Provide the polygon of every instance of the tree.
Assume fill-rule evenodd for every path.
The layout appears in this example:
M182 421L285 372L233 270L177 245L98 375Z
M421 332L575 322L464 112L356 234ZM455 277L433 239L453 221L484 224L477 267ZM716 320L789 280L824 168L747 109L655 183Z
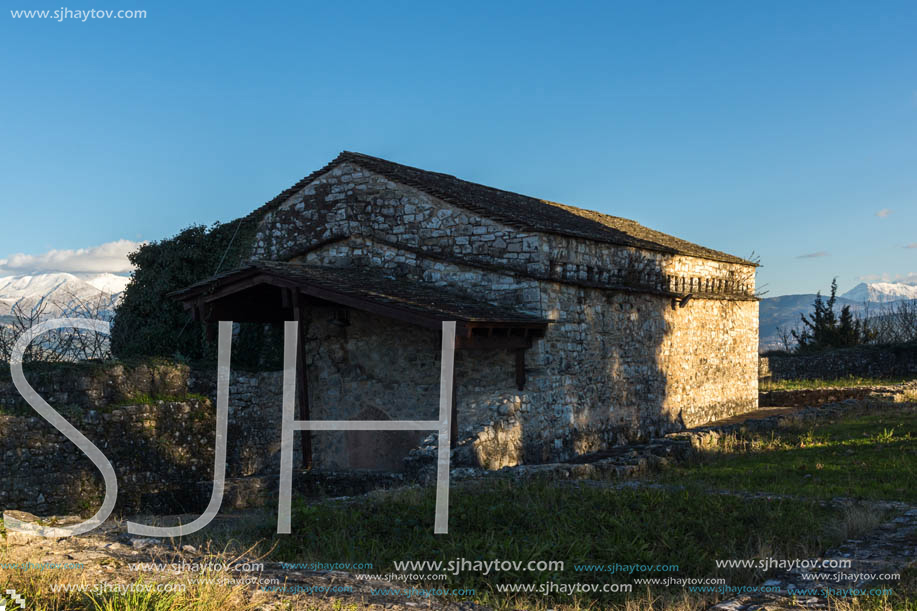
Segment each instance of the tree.
M879 305L875 310L869 310L869 304L866 304L866 313L864 317L867 321L872 342L880 344L895 344L917 342L917 300L900 300Z
M819 291L813 303L813 311L809 315L801 314L802 327L798 331L793 329L792 334L797 343L797 352L812 352L867 343L872 335L865 322L853 314L849 304L842 306L839 317L835 311L837 285L836 278L832 280L830 296L826 302Z
M36 302L20 301L13 306L7 323L0 325L0 361L6 362L10 360L15 344L22 334L36 325L51 318L80 318L111 321L115 298L107 294L100 294L94 298L84 299L72 293L67 293L53 302L43 297ZM27 346L22 358L25 363L56 363L106 360L111 358L109 336L89 330L62 328L51 330L37 337Z
M210 228L200 225L188 227L172 238L145 244L128 256L135 270L118 306L112 330L112 350L117 357L176 356L198 359L204 357L208 350L202 325L193 321L180 304L167 295L172 292L184 288L216 273L236 266L247 255L254 226L253 220L248 218L229 224L216 224ZM245 231L236 231L239 226Z
M136 268L117 308L111 335L111 348L116 358L175 357L192 360L216 359L216 345L207 340L203 324L195 321L169 294L214 275L237 267L250 256L257 226L266 208L261 208L247 216L227 224L216 224L209 228L202 225L191 226L171 238L143 245L128 257ZM266 325L258 323L240 323L233 341L234 350L233 363L241 367L279 369L282 365L282 325Z
M781 326L776 326L776 332L784 353L791 353L796 343L794 337L794 330Z

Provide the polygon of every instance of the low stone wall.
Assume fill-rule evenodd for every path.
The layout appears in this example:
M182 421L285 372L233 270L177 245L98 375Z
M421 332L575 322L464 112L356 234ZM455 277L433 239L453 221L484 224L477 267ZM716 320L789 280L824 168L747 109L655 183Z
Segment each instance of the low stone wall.
M227 442L227 477L241 477L264 473L278 473L280 466L280 453L282 414L282 372L269 372L253 373L233 370L230 382ZM208 369L195 369L191 371L187 384L190 392L208 397L213 402L216 398L216 368ZM301 465L299 438L297 434L294 438L294 465Z
M26 371L26 378L36 391L103 452L116 469L120 489L117 510L129 513L139 511L163 512L198 511L209 496L199 494L198 488L212 482L215 422L216 367L192 371L187 365L162 362L130 365L119 363L85 366L64 366ZM0 507L40 513L92 513L105 496L101 473L75 445L31 409L8 378L0 381L0 455L3 464L0 479ZM233 371L230 387L226 474L229 479L279 471L281 419L282 372L252 373Z
M884 396L891 399L895 394L902 392L902 388L897 386L859 386L861 387L803 389L793 390L778 390L761 392L759 398L759 407L799 407L816 406L849 400L862 400L871 397Z
M666 436L666 441L688 441L695 450L703 452L717 444L722 438L734 435L739 436L767 432L786 427L807 427L819 422L831 422L841 418L870 414L885 410L890 413L903 409L914 409L914 403L892 403L882 398L873 396L862 400L847 400L785 410L763 410L760 416L741 419L736 421L713 425L670 434Z
M25 369L26 379L41 397L58 410L97 410L120 404L128 404L142 397L146 398L158 396L176 398L187 396L189 389L190 368L186 365L162 361L130 365L118 363L79 365L47 365ZM30 415L34 413L14 386L5 363L0 363L0 412Z
M112 464L118 477L118 502L115 508L123 512L193 510L199 508L196 495L189 494L187 483L212 479L215 424L215 410L209 401L192 400L185 402L164 402L152 405L123 406L105 411L90 410L69 413L67 419L102 451ZM0 420L0 454L3 466L3 474L0 486L0 507L40 513L77 513L85 515L94 513L104 498L104 486L101 474L87 457L61 433L40 417L1 415Z
M864 346L832 351L810 355L776 355L759 358L759 376L777 380L812 379L835 379L853 376L875 378L896 378L917 377L917 344L889 346Z

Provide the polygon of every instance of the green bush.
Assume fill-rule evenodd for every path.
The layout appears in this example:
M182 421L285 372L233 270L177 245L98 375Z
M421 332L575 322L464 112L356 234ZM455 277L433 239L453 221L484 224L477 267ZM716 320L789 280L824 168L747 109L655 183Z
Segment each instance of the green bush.
M190 226L171 238L145 244L128 256L135 269L133 276L116 311L111 340L113 354L119 358L154 356L177 356L193 359L212 357L213 347L208 345L202 324L191 320L190 314L168 294L211 276L220 271L227 271L239 265L249 254L257 220L251 216L226 224L216 224L209 228L202 225Z

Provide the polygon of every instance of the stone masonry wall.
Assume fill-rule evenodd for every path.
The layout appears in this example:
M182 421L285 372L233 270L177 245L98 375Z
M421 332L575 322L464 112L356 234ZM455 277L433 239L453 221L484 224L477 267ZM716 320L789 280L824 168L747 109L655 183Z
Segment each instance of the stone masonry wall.
M191 400L184 402L165 402L153 405L123 406L104 411L92 410L67 414L68 420L102 451L112 464L118 477L118 500L115 510L126 512L196 510L199 502L196 494L189 494L190 484L211 479L213 470L214 409L208 401ZM94 513L105 495L101 474L86 456L62 434L40 417L0 415L0 455L4 472L0 489L0 508L25 510L45 515L49 513L76 513L87 515Z
M160 402L183 402L188 398L205 398L216 404L216 365L192 369L186 365L161 361L131 365L116 362L103 365L53 367L26 373L27 380L50 405L67 416L93 411L108 412L123 406L154 405ZM279 469L282 387L282 372L254 373L233 369L230 385L228 432L227 477L237 477ZM9 379L0 381L0 413L17 416L36 416Z
M757 372L754 357L757 314L755 302L695 301L673 311L669 300L647 295L607 294L601 291L560 285L544 292L545 301L561 315L527 355L528 382L522 393L508 386L503 392L481 388L475 402L468 404L458 389L459 445L453 458L457 465L481 466L493 469L522 464L561 461L619 444L641 440L753 410L757 407ZM431 462L436 453L433 437L413 457Z
M715 298L729 295L750 296L754 295L755 269L749 266L628 247L618 247L592 241L557 235L544 235L540 247L548 256L551 279L594 283L599 286L604 283L629 282L642 286L678 293L689 293Z
M553 459L591 452L611 444L662 434L757 408L757 376L754 342L757 332L757 303L748 301L692 300L683 307L672 307L670 300L651 295L634 295L556 285L544 293L548 314L559 321L550 327L544 340L537 345L532 364L543 367L543 404L554 407L544 432L554 437L542 440L542 448L548 440L559 453Z
M306 262L328 265L378 265L388 271L442 285L445 291L457 286L490 296L492 302L513 303L557 321L528 355L529 384L524 392L515 391L509 379L501 386L481 387L473 401L466 402L462 392L457 393L459 423L473 439L460 438L459 462L503 466L526 461L558 460L637 437L662 433L756 408L757 376L752 340L757 334L757 303L752 301L692 300L683 308L672 308L671 300L660 296L617 293L529 279L514 284L514 277L454 263L445 263L387 246L349 240L317 249L303 258ZM402 350L412 342L391 338L378 345L358 349L383 354ZM436 378L428 378L426 384L435 384ZM435 395L425 401L435 405ZM512 371L511 362L503 370Z
M541 308L539 281L519 274L462 264L458 262L432 258L416 251L406 250L393 244L373 240L365 236L357 236L318 248L291 261L333 267L366 267L377 268L393 276L409 278L445 288L460 287L462 292L487 296L488 301L495 304L516 307L523 311L540 312Z
M488 264L511 264L516 269L547 272L547 268L539 251L540 238L537 234L519 231L511 227L479 217L469 212L447 204L424 193L398 184L348 163L344 163L317 179L264 218L256 234L252 259L290 260L327 241L354 235L371 235L391 239L406 247L423 247L426 252L451 257L458 255L467 260Z
M754 297L754 267L606 244L577 238L523 231L480 216L407 186L400 185L351 163L342 163L291 196L276 210L267 214L259 226L251 256L255 259L293 260L321 245L355 236L369 237L376 241L388 241L403 249L421 249L424 254L529 275L537 279L586 283L597 286L615 286L624 283L637 284L658 291L670 291L719 298L729 295Z
M809 355L779 355L760 357L760 375L775 380L816 379L835 379L847 377L892 378L917 377L917 345L894 345L890 346L864 346L831 351Z
M215 419L216 367L192 370L186 365L161 362L130 365L119 363L76 367L64 366L25 372L30 384L51 405L100 448L113 464L119 479L119 512L192 510L202 500L194 484L212 480ZM39 512L84 512L97 507L104 495L101 476L91 462L70 442L29 407L8 378L0 381L0 508ZM250 373L234 370L231 380L227 448L227 478L279 472L282 372Z
M325 420L338 419L385 420L438 420L441 346L440 332L397 322L359 311L350 311L348 327L340 327L330 323L334 308L314 308L309 315L306 347L311 418ZM460 438L469 437L492 420L496 410L490 407L510 402L516 394L514 361L511 353L496 351L458 351L455 363ZM313 432L313 465L320 469L375 469L399 471L405 468L405 457L431 433L404 431L376 432Z
M141 397L184 397L189 391L190 367L158 360L134 365L126 365L121 363L101 364L41 366L37 368L26 367L25 374L28 382L52 407L70 410L99 410L113 405L130 403ZM4 368L0 373L0 412L32 414L34 413L14 386L6 364L0 364Z
M512 364L509 354L468 357L457 394L460 433L454 460L496 468L526 462L560 460L609 445L754 409L757 405L757 303L754 299L754 267L523 231L480 216L344 162L300 190L265 218L256 235L253 258L288 260L331 266L376 267L390 275L414 278L480 299L556 320L527 356L528 385L520 393L512 383ZM337 398L336 387L361 388L368 397L383 378L362 380L370 366L348 367L345 354L357 351L363 360L384 362L385 356L415 344L419 352L436 354L437 335L395 326L398 333L388 333L391 322L364 328L356 321L348 341L335 340L334 387L309 380L317 403L328 389ZM396 370L405 376L403 389L372 402L378 412L417 416L403 405L436 405L434 370L404 373L407 363L399 362ZM413 458L430 457L433 438L429 436ZM340 438L327 454L344 461L344 443ZM487 379L494 360L501 364L502 381ZM694 297L680 307L670 297L689 293ZM463 376L481 381L461 389ZM647 290L620 291L622 283ZM320 332L314 340L319 347L324 337Z

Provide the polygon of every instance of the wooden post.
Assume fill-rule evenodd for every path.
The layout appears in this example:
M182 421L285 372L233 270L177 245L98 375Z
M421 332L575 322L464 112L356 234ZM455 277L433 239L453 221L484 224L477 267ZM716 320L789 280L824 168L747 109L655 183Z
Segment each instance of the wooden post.
M310 420L308 376L306 362L306 352L305 347L306 333L303 309L299 302L299 292L294 289L289 292L293 307L294 319L298 322L297 355L297 378L298 420ZM307 430L300 430L300 436L301 454L302 462L301 466L306 469L312 469L312 455L311 432Z
M525 349L517 349L515 352L515 364L516 384L519 391L524 390L526 380L525 367Z

